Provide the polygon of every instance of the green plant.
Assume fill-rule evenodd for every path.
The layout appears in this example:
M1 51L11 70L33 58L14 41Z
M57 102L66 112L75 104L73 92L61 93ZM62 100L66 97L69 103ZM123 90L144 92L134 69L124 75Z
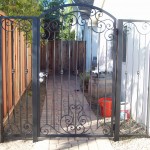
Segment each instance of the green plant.
M81 73L79 74L80 80L80 85L83 90L83 86L84 88L84 90L87 91L88 89L89 81L90 77L90 73L88 72L83 72L85 73Z
M53 31L52 29L47 29L44 31L46 36L45 39L49 38L49 40L55 39L70 40L74 40L75 38L75 31L73 30L72 29L73 16L74 16L72 12L73 12L73 8L71 7L67 7L61 10L59 9L53 12L49 13L46 16L45 14L44 23L47 24L49 23L54 24L52 25L56 27L56 29L54 27ZM57 7L66 3L72 3L72 1L68 0L50 0L52 1L46 0L42 0L40 4L42 10L48 9L50 8ZM54 30L56 30L55 37L54 36ZM52 36L49 36L50 35Z
M36 0L0 0L0 10L4 12L9 16L39 16L41 14L41 10L39 9L41 9L39 3L38 4Z

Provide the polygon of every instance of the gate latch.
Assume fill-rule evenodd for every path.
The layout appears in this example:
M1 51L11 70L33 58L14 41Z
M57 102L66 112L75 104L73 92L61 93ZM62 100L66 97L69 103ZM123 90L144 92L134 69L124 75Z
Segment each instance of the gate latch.
M41 72L39 74L39 81L42 82L44 81L44 77L48 78L46 77L48 77L48 73L46 72L47 73Z

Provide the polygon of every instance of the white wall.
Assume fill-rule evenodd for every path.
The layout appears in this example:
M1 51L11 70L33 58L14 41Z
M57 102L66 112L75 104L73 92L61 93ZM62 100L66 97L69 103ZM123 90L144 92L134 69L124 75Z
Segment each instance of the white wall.
M141 23L133 23L137 26L136 27L132 24L128 24L128 26L131 30L132 31L127 34L127 41L126 48L127 46L126 58L126 62L122 62L122 101L124 101L129 102L132 112L131 111L132 117L133 119L140 123L146 124L147 112L147 106L148 90L149 64L150 37L149 33L147 36L139 34L138 30L143 33L143 32L139 30L142 25ZM137 73L137 72L139 71L139 77ZM127 75L125 74L127 71Z
M146 19L150 20L150 1L148 0L105 0L105 2L103 8L105 10L114 16L118 19L140 19L144 20ZM98 1L100 0L96 0L94 1Z
M101 17L101 22L97 24L94 23L94 18L92 18L92 27L91 24L91 19L87 20L87 23L84 29L84 39L86 42L86 71L89 72L91 68L91 57L97 57L97 67L99 62L99 68L101 72L105 71L106 67L105 66L107 61L107 71L112 71L112 50L112 41L109 36L111 36L112 33L113 35L113 30L112 31L111 26L113 29L113 21L112 23L111 18L104 14L103 15L102 19ZM109 26L110 24L110 29L106 28L106 26ZM106 58L106 50L107 52L107 60ZM94 69L98 71L98 68L96 68ZM106 20L109 19L111 19L110 20Z
M88 26L86 23L84 33L84 39L86 42L86 72L89 72L91 68L91 57L94 58L92 57L97 57L97 53L99 44L98 38L98 34L91 30L91 26Z
M126 99L127 102L131 103L132 100L132 115L133 119L137 119L135 118L138 117L137 121L141 123L146 124L147 110L148 84L149 70L149 62L148 60L150 48L150 35L147 36L146 43L145 42L145 36L141 36L139 40L139 36L137 32L135 34L133 38L133 30L129 36L128 34L127 53L127 61L122 63L122 90L121 101L123 101ZM148 0L99 0L95 0L94 3L95 6L101 6L102 2L104 2L103 9L118 19L129 19L146 20L150 20L150 1ZM140 73L139 78L139 80L137 73L138 69ZM138 108L138 112L136 115L137 106ZM140 25L137 25L137 28L140 28ZM127 85L126 88L126 93L125 90L125 85ZM125 72L127 72L127 76L126 77ZM138 102L137 104L137 100L138 98ZM134 47L133 45L134 42Z

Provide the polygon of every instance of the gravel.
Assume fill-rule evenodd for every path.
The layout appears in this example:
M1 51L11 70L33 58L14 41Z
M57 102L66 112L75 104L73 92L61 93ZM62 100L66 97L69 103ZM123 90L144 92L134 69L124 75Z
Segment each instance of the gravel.
M111 143L114 150L150 150L150 138L137 138L133 137L127 138L127 137L125 138L120 138L120 141L115 142L112 140L110 140Z

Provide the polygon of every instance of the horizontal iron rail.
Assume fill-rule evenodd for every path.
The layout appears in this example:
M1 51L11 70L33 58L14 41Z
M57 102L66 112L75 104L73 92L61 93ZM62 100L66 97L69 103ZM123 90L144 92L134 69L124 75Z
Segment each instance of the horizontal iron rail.
M39 137L112 137L113 139L113 136L111 135L94 135L80 134L52 134L50 135L42 135Z
M136 22L150 22L150 20L144 20L132 19L120 19L117 21L129 22L129 23Z

